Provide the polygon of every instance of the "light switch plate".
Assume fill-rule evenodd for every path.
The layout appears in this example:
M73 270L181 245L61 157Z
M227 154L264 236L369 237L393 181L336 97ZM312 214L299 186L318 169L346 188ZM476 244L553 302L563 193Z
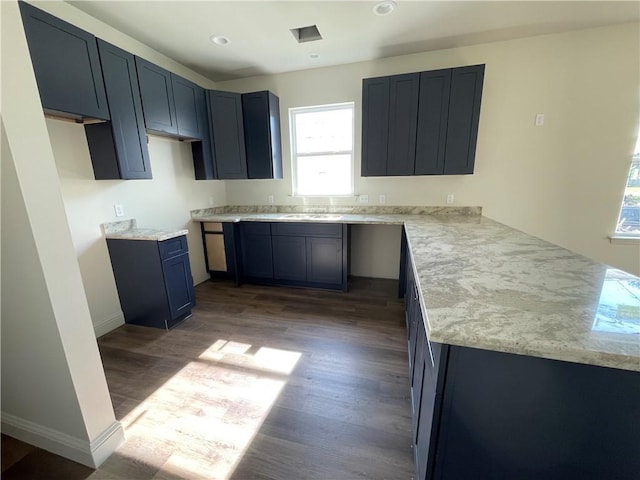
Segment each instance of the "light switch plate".
M120 217L124 216L124 212L123 205L121 204L115 204L114 207L114 209L116 217Z
M544 124L545 115L541 113L537 113L535 117L535 126L543 126Z
M358 199L359 203L367 203L369 202L369 198L367 194L363 195L359 195Z
M385 204L386 202L386 195L382 194L380 195L379 196L379 204Z

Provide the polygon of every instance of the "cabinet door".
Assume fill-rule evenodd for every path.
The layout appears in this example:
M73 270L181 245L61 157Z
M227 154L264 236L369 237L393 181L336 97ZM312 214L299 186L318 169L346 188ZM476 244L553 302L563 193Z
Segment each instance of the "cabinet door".
M433 422L439 422L439 417L440 413L436 407L437 399L436 384L430 355L426 354L427 343L425 338L423 337L425 344L425 354L421 359L422 363L421 368L422 374L420 378L416 377L416 388L420 390L419 401L419 406L414 415L418 416L414 420L416 427L414 452L417 478L428 480L433 478L433 470L435 458L435 447L437 431L437 425Z
M451 78L451 69L424 72L420 73L420 87L418 113L418 121L416 147L415 175L444 174L445 149L447 134L447 124L449 104L449 97Z
M273 266L272 243L269 223L241 223L241 234L242 266L243 272L245 277L263 278L273 278Z
M306 244L307 266L307 281L311 282L338 285L342 283L343 264L342 245L343 241L342 238L326 238L306 237Z
M363 79L362 127L362 159L361 176L383 176L387 174L387 152L389 133L389 113L390 77Z
M109 113L95 36L88 33L24 2L19 2L24 27L31 58L43 108L50 111L66 113L73 116L109 119Z
M218 179L238 179L247 178L247 167L245 151L241 95L236 93L211 90L213 91L208 91L209 103L208 101L213 146Z
M177 135L178 133L173 91L170 72L156 65L141 58L135 57L139 85L143 108L146 129L161 133Z
M444 169L444 174L472 174L474 169L475 155L480 109L484 71L484 65L477 65L468 67L454 68L452 74L448 117Z
M100 58L111 116L111 122L84 125L96 179L152 179L141 101L137 81L135 64L133 55L99 39L98 43Z
M422 317L420 309L417 309L417 313L414 314L416 327L415 330L415 354L410 377L412 409L413 413L413 444L417 443L417 438L419 415L420 406L423 384L422 386L425 364L425 357L428 356L428 346Z
M279 98L272 93L267 91L242 94L242 106L248 178L253 179L282 178L282 162L280 130Z
M198 114L199 110L198 103L205 104L204 91L201 87L183 78L171 73L171 78L174 97L178 136L200 139L207 133Z
M390 77L389 124L389 130L387 152L387 165L386 174L390 176L413 175L414 171L418 106L418 101L420 78L418 73L403 74Z
M188 252L162 261L162 267L169 307L171 320L176 320L188 315L195 303L194 298L193 281L189 261ZM173 325L168 325L169 328Z
M307 278L306 241L305 237L287 236L272 236L273 248L273 254L274 276L275 279L298 281L306 282Z
M208 114L207 99L204 88L197 92L201 99L196 101L197 113L200 125L202 125L204 132L199 142L191 142L192 154L194 166L195 180L208 180L218 178L215 167L214 154L211 138L211 134Z

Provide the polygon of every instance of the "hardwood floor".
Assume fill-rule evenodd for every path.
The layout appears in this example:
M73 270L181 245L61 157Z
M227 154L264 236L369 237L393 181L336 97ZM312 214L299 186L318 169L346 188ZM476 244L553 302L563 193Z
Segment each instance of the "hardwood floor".
M65 479L258 479L269 480L300 479L412 479L411 416L403 303L396 298L397 282L354 278L347 293L246 285L239 288L224 282L207 282L196 287L197 306L192 317L171 331L125 325L98 340L116 416L125 426L127 441L96 472L79 472ZM9 475L29 454L3 471L5 478L54 478Z

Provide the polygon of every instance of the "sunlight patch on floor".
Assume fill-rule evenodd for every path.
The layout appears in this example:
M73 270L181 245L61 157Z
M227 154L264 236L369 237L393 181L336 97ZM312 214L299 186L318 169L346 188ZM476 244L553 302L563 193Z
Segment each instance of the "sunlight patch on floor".
M162 466L155 478L226 479L231 475L262 424L287 381L286 375L292 372L301 357L301 353L220 340L213 344L195 361L190 362L124 417L121 421L125 428L127 440L117 453L135 459L141 444L152 452Z

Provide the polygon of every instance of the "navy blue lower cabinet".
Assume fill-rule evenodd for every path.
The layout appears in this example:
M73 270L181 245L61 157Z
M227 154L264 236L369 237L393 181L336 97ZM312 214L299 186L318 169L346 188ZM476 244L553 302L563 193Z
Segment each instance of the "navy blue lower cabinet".
M189 316L195 303L193 284L189 260L186 236L182 236L160 242L148 240L106 239L119 296L126 323L168 329L179 323Z
M307 281L316 283L327 284L340 285L342 281L343 263L342 238L307 237L306 240L306 259Z
M188 252L162 261L162 267L170 313L171 321L168 325L169 329L180 320L191 313L191 309L194 304L193 282L190 268Z
M411 396L413 407L413 434L416 478L422 480L483 480L506 479L533 480L573 480L598 479L637 480L640 476L640 374L635 372L430 342L421 315L418 316L412 370ZM419 306L417 302L411 298L406 303Z
M306 237L290 236L273 236L273 250L274 278L278 280L287 280L303 282L307 281L307 260L306 241Z
M273 279L274 275L272 247L272 243L269 223L253 222L249 222L240 224L241 239L242 275L243 279Z
M237 248L242 280L248 282L347 291L348 258L348 225L327 223L277 222L272 223L252 222L242 222L240 226L241 236L240 244Z

